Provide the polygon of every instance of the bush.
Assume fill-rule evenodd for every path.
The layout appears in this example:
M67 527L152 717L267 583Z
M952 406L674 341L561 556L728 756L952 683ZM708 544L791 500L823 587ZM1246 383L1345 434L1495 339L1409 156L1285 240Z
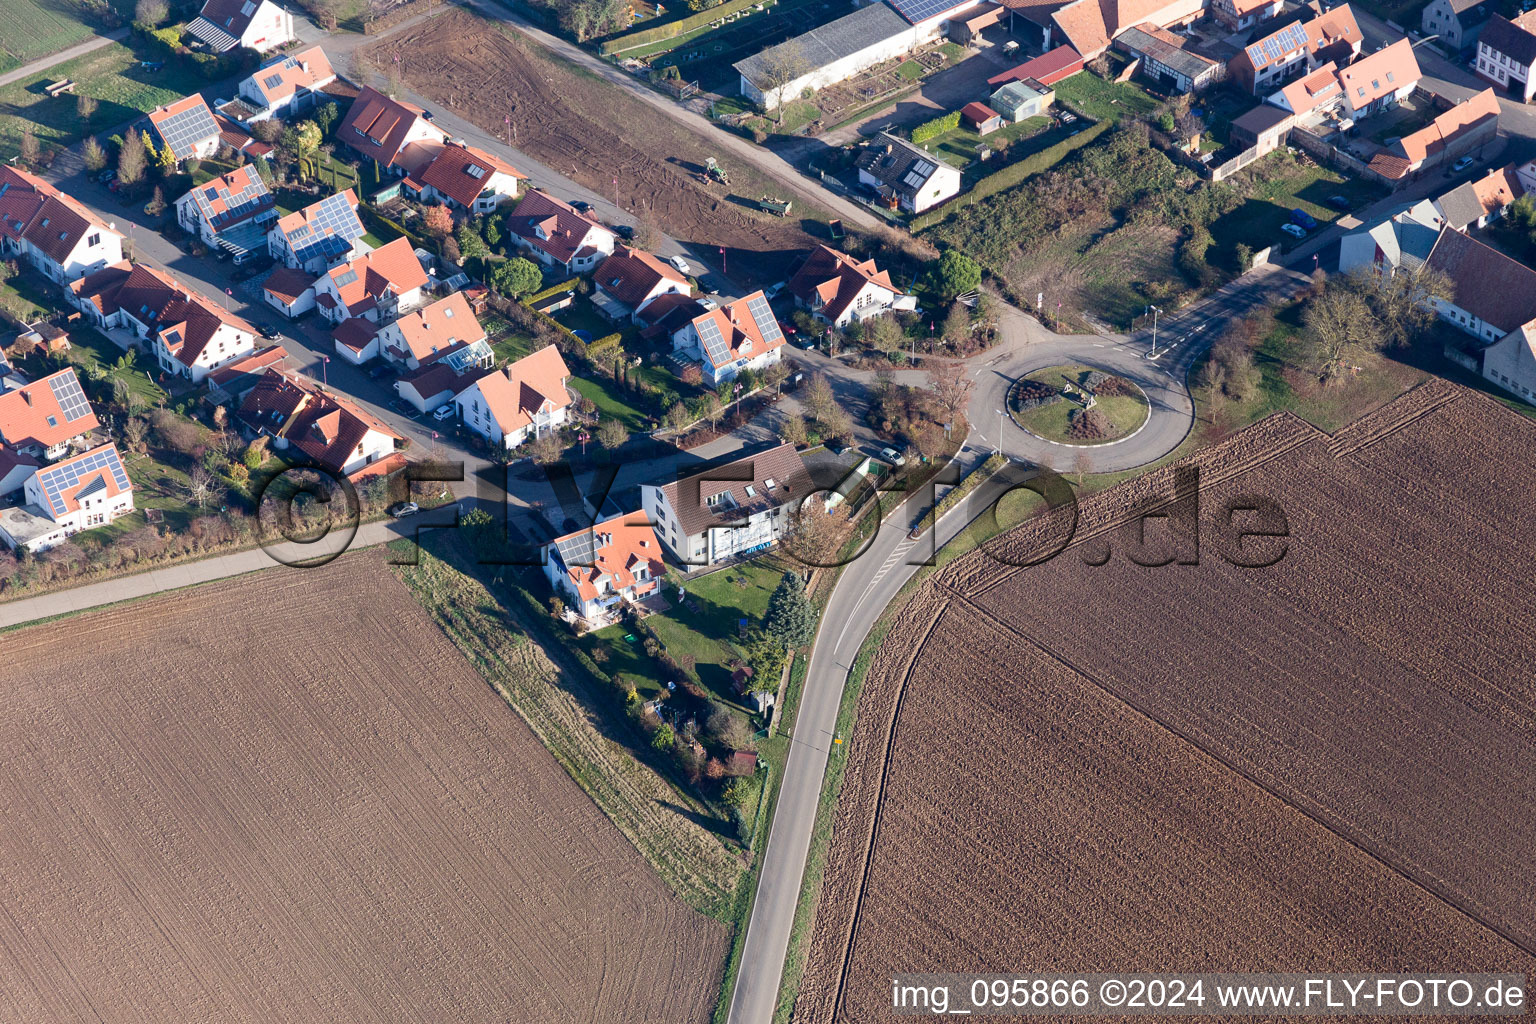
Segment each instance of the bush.
M599 46L599 53L605 56L679 36L708 25L718 19L750 8L761 0L729 0L718 6L663 25L637 30L603 42Z
M959 111L954 111L919 125L911 130L911 141L915 144L920 144L933 138L953 130L959 126L961 116Z

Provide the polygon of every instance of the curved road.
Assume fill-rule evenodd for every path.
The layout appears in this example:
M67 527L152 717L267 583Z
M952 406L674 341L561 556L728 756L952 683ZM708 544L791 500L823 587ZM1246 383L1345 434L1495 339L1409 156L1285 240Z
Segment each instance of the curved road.
M1130 469L1163 458L1183 441L1193 424L1194 409L1185 382L1190 368L1228 322L1275 298L1293 295L1309 283L1305 275L1268 265L1232 282L1211 297L1159 322L1157 359L1150 357L1150 331L1132 336L1065 336L1054 334L1014 307L999 303L1003 344L973 358L970 371L976 385L968 407L972 431L958 459L962 472L971 470L997 447L1019 461L1075 470L1079 451L1086 454L1088 472ZM886 607L936 549L948 543L994 500L999 489L985 485L941 519L935 528L914 542L906 535L921 503L890 516L863 555L846 568L828 601L811 658L755 898L727 1024L771 1024L818 805L844 685L863 640ZM1146 427L1121 443L1081 449L1055 445L1032 436L999 415L1009 383L1026 372L1061 362L1087 363L1131 378L1147 392L1152 407Z

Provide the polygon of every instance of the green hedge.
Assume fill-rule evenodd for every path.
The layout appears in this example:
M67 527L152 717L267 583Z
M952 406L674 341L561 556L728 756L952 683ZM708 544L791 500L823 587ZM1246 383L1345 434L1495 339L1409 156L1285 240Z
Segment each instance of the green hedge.
M970 189L949 202L912 218L909 224L909 230L916 233L942 221L959 205L969 205L977 200L1014 186L1034 175L1050 169L1071 153L1093 142L1114 126L1114 122L1106 120L1098 123L1078 134L1022 159L978 180Z
M911 141L915 144L920 144L945 133L953 130L959 126L961 116L959 111L953 111L949 113L914 127L911 132Z
M721 18L750 8L760 0L728 0L718 6L663 25L642 29L602 42L599 46L599 53L606 56L679 36L708 25Z
M617 332L601 338L595 339L585 346L589 356L608 351L618 349L622 341L622 336Z
M547 287L535 293L526 296L520 301L529 306L556 295L576 290L578 278L572 278Z

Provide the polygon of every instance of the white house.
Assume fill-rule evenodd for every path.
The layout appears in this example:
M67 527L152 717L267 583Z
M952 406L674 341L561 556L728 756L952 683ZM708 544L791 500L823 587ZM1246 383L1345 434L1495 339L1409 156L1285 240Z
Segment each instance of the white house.
M669 263L647 252L620 245L616 251L599 265L593 276L597 302L601 307L612 303L615 309L632 318L648 307L656 299L665 294L691 295L691 287L685 276Z
M137 338L148 343L150 354L163 371L200 383L211 372L256 351L256 330L242 319L198 293L185 288L161 272L144 265L121 262L70 284L72 302L97 326L129 330Z
M491 212L502 203L515 200L519 193L519 183L527 177L506 161L484 150L454 140L445 145L434 148L430 160L409 175L403 183L405 189L425 201L438 200L452 208L476 217Z
M1479 75L1505 89L1510 90L1525 103L1530 103L1536 92L1536 76L1530 72L1536 61L1536 11L1527 11L1510 20L1496 14L1490 17L1478 37L1474 69Z
M1488 347L1483 354L1483 377L1530 404L1536 404L1536 320L1533 320Z
M1445 223L1443 215L1430 200L1422 200L1406 205L1376 224L1349 232L1340 241L1339 272L1346 273L1363 268L1389 276L1402 266L1411 271L1421 268L1434 248Z
M185 33L203 42L216 53L223 53L238 47L246 47L263 53L286 44L296 39L292 14L271 0L207 0L197 17L186 26Z
M17 257L57 283L66 284L122 260L122 236L112 223L104 222L76 200L28 172L9 165L0 165L0 255Z
M1494 8L1493 0L1432 0L1425 7L1421 16L1421 28L1424 36L1436 36L1444 48L1455 54L1470 48Z
M733 302L705 312L682 326L672 336L673 350L700 363L705 380L712 386L732 379L746 369L759 371L780 360L785 339L763 292L759 290Z
M200 94L194 93L175 102L155 109L146 116L156 136L156 147L163 148L169 146L177 162L192 159L206 159L216 154L221 144L221 129L212 112Z
M395 384L395 389L401 398L422 413L430 412L452 402L458 394L466 389L494 365L494 354L487 341L481 340L473 344L459 343L423 361L417 370L404 374Z
M257 173L253 164L247 164L194 188L175 201L177 224L210 246L223 246L237 252L248 252L266 247L268 226L277 219L276 198Z
M315 275L280 265L262 281L263 300L270 306L291 319L315 309Z
M1424 266L1443 275L1451 282L1450 298L1433 300L1435 311L1441 319L1486 344L1499 341L1536 320L1536 271L1461 232L1446 229L1440 235Z
M382 325L399 315L421 305L425 299L428 278L408 239L401 237L385 245L332 268L315 280L315 303L324 317L334 324L351 317L364 317Z
M275 117L285 117L316 104L322 89L336 80L336 74L322 48L315 46L295 54L278 57L241 81L238 87L238 98L251 110L242 120L250 124Z
M115 445L108 443L75 456L35 469L22 486L24 503L0 510L0 535L10 547L39 552L56 546L79 531L105 525L134 509L133 488Z
M793 513L812 491L809 472L793 444L785 443L763 452L685 477L669 484L642 484L642 510L666 549L683 565L708 565L766 549L782 538L793 527Z
M349 261L371 250L371 246L362 239L366 232L356 212L359 201L351 188L342 191L278 219L267 234L268 253L280 265L316 276L341 262Z
M507 449L513 449L531 438L545 435L566 421L572 398L566 386L570 373L558 349L550 345L504 367L481 376L454 398L460 421L474 433Z
M306 460L352 480L396 466L401 460L393 456L404 440L387 425L347 399L298 374L269 369L243 399L238 416L249 434L271 436L273 449L292 452L298 461Z
M911 143L887 133L882 133L865 147L858 160L859 181L874 188L887 201L910 213L920 213L958 194L961 187L960 170Z
M616 250L617 237L614 232L562 201L538 190L529 190L506 222L515 243L544 265L568 274L581 274L592 270Z
M814 250L789 283L787 288L800 306L822 321L840 328L853 321L897 310L916 309L916 297L903 292L893 284L887 272L878 269L873 259L862 261L823 244Z
M494 359L484 328L479 323L462 292L455 292L403 315L378 331L378 350L387 360L407 370L415 370L438 355L462 345L475 348L477 360L488 361Z
M665 570L661 547L644 511L638 511L606 520L591 527L555 539L546 547L543 561L546 577L572 613L594 627L610 622L615 610L626 604L635 604L656 593Z

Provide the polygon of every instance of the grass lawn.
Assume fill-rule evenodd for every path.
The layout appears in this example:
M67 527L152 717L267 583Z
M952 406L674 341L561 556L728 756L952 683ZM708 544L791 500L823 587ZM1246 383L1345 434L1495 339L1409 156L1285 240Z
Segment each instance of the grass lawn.
M18 273L14 278L0 280L0 294L9 297L19 298L30 305L30 310L17 309L18 314L28 321L33 321L50 315L56 308L56 300L42 284L42 279L29 272Z
M617 387L611 379L604 377L593 377L589 378L573 377L569 385L579 394L592 400L602 418L618 418L632 433L649 429L651 418L648 412L630 403L621 388Z
M979 147L986 146L997 149L1006 144L1031 137L1049 129L1052 123L1050 118L1043 116L1035 116L1014 124L1010 124L984 137L963 125L930 140L926 145L929 150L938 154L954 166L963 168L976 160Z
M534 343L532 338L516 331L512 324L493 311L478 318L486 331L498 364L515 361L534 352Z
M1158 105L1158 101L1134 82L1114 83L1085 70L1056 84L1055 89L1057 101L1097 120L1115 120L1152 112Z
M1078 444L1101 444L1120 439L1139 428L1147 420L1148 404L1144 396L1137 394L1129 396L1118 395L1099 398L1095 408L1107 418L1114 429L1111 437L1095 440L1073 438L1068 429L1068 414L1082 406L1071 399L1013 414L1016 421L1027 430L1049 440ZM1027 375L1028 380L1042 382L1058 388L1067 381L1079 386L1093 368L1081 365L1046 367Z
M156 107L182 97L208 84L194 70L169 63L157 73L141 69L138 57L125 45L114 43L87 55L61 64L46 71L0 87L0 159L8 159L17 153L22 132L30 124L39 142L68 147L82 138L87 131L77 112L77 96L89 96L98 100L99 107L89 126L97 131L114 127ZM48 98L42 91L45 84L68 76L78 83L75 95Z
M626 346L638 336L638 329L631 324L623 323L616 324L602 316L587 298L579 295L571 305L552 314L553 318L568 329L574 331L580 330L591 334L590 340L596 340L614 333L622 334Z
M124 350L93 328L77 324L70 327L69 336L75 360L83 366L107 372L125 355ZM158 370L152 360L136 355L133 368L126 377L130 391L140 395L145 409L156 405L168 394L150 377L149 372Z
M917 60L907 60L896 67L895 72L899 77L909 81L915 81L923 76L923 67Z
M6 30L0 46L0 74L27 63L85 41L92 35L91 28L74 18L55 9L53 4L40 3L35 0L6 0L4 7Z
M1332 195L1345 195L1357 209L1374 201L1381 193L1379 189L1362 181L1346 178L1332 170L1310 162L1302 163L1281 150L1271 154L1244 173L1254 174L1259 181L1254 195L1232 212L1220 218L1209 227L1217 245L1229 251L1240 242L1255 248L1290 241L1279 228L1290 221L1291 210L1301 208L1316 219L1321 227L1330 224L1343 214L1326 203Z
M666 599L674 605L671 611L650 616L647 620L674 659L691 654L702 686L724 702L740 706L731 682L730 661L743 655L736 645L740 637L739 620L745 618L749 628L760 624L770 596L782 578L784 568L774 559L756 559L687 582L685 599L699 610L676 602L674 582L665 584ZM631 644L623 639L633 631L619 623L583 637L589 651L602 646L608 653L605 667L632 680L644 696L652 696L664 689L666 680L658 679L656 664L646 655L639 642Z
M1042 291L1048 303L1054 295L1064 317L1075 319L1079 311L1085 311L1120 328L1145 311L1147 299L1140 287L1159 281L1171 287L1184 287L1185 281L1176 264L1177 233L1167 226L1156 224L1122 224L1111 218L1074 223L1073 229L1039 246L1013 264L1008 276L1022 294L1032 296Z

